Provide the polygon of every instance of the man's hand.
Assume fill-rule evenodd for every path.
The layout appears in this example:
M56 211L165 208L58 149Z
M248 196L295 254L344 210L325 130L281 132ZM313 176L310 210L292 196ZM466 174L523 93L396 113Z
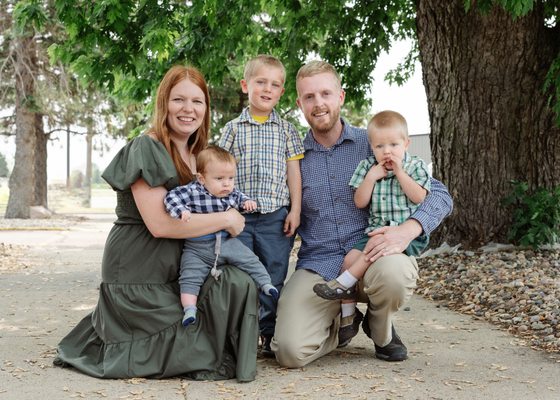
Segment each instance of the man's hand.
M398 226L388 226L377 229L367 234L371 237L364 248L363 252L368 260L372 262L383 256L402 253L408 246L412 240L422 234L422 226L416 220L410 219Z

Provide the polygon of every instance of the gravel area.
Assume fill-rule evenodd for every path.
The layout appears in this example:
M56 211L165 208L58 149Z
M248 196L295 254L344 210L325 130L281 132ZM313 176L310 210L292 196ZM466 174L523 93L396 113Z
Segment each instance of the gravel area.
M449 254L436 255L419 259L420 276L416 293L435 301L439 304L462 313L486 320L506 330L518 338L521 343L551 353L560 353L560 249L532 250L512 249L491 252L481 251L462 251Z

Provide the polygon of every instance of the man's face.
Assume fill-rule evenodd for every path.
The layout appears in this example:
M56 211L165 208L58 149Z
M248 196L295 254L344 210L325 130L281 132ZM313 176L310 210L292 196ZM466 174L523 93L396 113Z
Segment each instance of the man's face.
M344 101L344 92L339 85L336 79L331 73L326 72L297 80L296 84L298 95L297 103L304 115L314 134L328 134L340 120L340 111Z

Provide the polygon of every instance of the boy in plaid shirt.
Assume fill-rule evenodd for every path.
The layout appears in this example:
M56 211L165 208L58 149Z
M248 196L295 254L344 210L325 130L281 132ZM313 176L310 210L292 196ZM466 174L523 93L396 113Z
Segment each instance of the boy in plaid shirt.
M270 277L257 256L236 238L229 237L228 232L222 231L200 237L185 240L182 256L179 281L181 294L181 301L184 311L182 323L185 327L196 321L196 302L201 287L209 273L217 280L221 272L215 268L220 264L231 264L248 273L256 282L263 293L275 299L279 296L278 290L272 285ZM255 202L234 187L236 168L235 158L225 150L216 146L211 146L197 154L197 180L183 186L179 186L168 192L164 200L165 207L170 216L188 222L192 213L206 213L226 211L232 207L239 210L254 211L257 206Z
M356 308L355 294L356 290L355 285L363 276L371 264L362 251L370 238L367 234L377 228L384 226L398 225L404 222L424 200L430 189L430 175L426 165L420 158L407 154L409 143L407 123L403 116L393 111L383 111L373 116L368 125L368 138L374 155L362 160L358 165L349 183L354 190L354 200L357 207L362 208L369 206L368 226L363 237L345 257L340 276L328 282L316 284L313 289L318 296L331 300L342 300L342 319L339 334L339 346L344 346L357 334L359 323L362 318L355 318ZM421 236L412 242L405 251L408 256L418 256L428 245L428 236Z
M237 118L227 123L223 130L220 145L233 154L238 161L237 180L240 189L257 201L257 211L246 216L245 230L239 235L239 239L259 257L270 275L273 284L280 292L286 279L294 235L300 223L301 199L301 179L299 161L303 156L304 150L302 140L293 125L282 119L274 109L284 91L285 69L281 62L273 56L259 55L246 64L241 85L243 92L248 94L249 104ZM260 295L259 319L262 347L261 354L266 357L274 357L270 344L275 331L277 302L272 298Z

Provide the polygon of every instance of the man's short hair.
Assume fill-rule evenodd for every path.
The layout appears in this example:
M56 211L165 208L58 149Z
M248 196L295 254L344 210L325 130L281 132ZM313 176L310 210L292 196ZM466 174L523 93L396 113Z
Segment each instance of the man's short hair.
M299 70L296 77L296 82L301 79L313 76L318 74L325 73L329 73L334 76L339 87L341 87L341 80L340 76L336 70L332 65L325 61L319 60L313 60L303 65Z
M286 73L285 68L281 61L277 58L273 56L261 54L253 58L246 63L244 70L244 77L245 81L249 81L253 77L254 77L257 71L261 66L265 66L277 68L281 70L282 74L282 79L284 83L286 78Z

